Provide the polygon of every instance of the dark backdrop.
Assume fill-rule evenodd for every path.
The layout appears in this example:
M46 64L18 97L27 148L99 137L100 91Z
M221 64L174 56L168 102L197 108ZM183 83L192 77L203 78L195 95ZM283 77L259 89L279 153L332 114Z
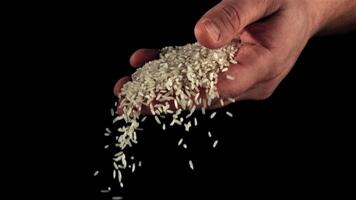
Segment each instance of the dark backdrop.
M210 122L198 116L200 126L192 130L188 139L189 153L175 147L178 140L184 134L183 129L169 129L164 134L150 118L144 125L145 131L136 150L137 156L143 160L143 166L136 174L128 176L124 190L119 190L117 184L112 185L114 194L121 193L128 199L172 199L176 196L180 199L201 198L233 199L245 196L284 197L299 197L327 195L344 193L352 187L344 182L350 178L351 162L354 158L351 136L355 133L354 122L354 77L352 72L355 65L355 33L313 38L306 47L292 71L268 100L239 102L224 109L234 113L234 119L220 116ZM23 18L26 48L30 55L27 61L30 68L24 67L18 78L27 77L20 90L26 104L21 107L30 121L28 127L34 127L20 140L31 147L25 150L31 155L23 156L28 177L16 179L22 191L26 188L26 194L33 194L37 197L71 199L109 199L110 195L103 195L98 191L111 185L111 158L113 151L104 149L104 144L110 144L110 140L103 137L104 130L111 122L109 110L115 100L112 89L117 79L133 72L128 63L129 55L140 47L158 48L169 45L182 45L195 40L193 32L194 25L201 15L218 1L168 1L161 3L155 1L118 3L52 4L38 12L31 13L31 18ZM210 129L219 141L218 147L214 152L206 135ZM190 157L195 161L196 171L192 172L188 169L187 161ZM94 178L92 174L97 169L101 171L99 176Z

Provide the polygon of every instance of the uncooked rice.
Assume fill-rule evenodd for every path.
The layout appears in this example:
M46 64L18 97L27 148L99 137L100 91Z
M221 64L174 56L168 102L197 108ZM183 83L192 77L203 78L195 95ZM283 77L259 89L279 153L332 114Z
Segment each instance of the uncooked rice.
M212 101L220 97L216 86L218 79L218 73L227 71L230 64L236 64L234 57L240 45L239 41L233 41L233 42L219 49L209 49L204 47L198 43L188 44L184 46L168 47L163 48L160 52L159 59L148 62L131 75L131 81L125 83L118 94L119 100L119 106L123 112L122 116L118 116L112 121L115 123L120 120L124 120L125 125L117 129L119 136L116 141L115 147L119 147L119 151L113 158L119 169L124 169L128 166L124 151L126 147L137 143L136 131L140 129L139 124L147 119L145 115L140 121L141 112L143 107L149 108L149 112L154 116L156 122L161 125L162 123L159 118L165 114L172 114L171 126L184 124L185 131L188 131L192 125L190 121L186 122L181 114L184 109L190 111L184 118L188 118L193 114L196 108L201 108L203 114L205 114L205 109L211 105ZM123 187L120 170L117 170L118 175L120 186ZM192 161L189 161L190 168L194 169ZM183 139L179 139L178 146L182 144ZM209 116L212 118L217 114L214 112ZM135 163L132 166L132 172L135 171ZM166 130L166 126L163 122L162 129ZM196 127L198 123L195 117L194 122ZM106 129L107 133L111 133L110 129ZM183 144L183 148L187 148L187 144ZM141 167L141 162L137 165ZM210 131L208 136L211 137Z
M213 119L215 117L216 113L217 112L213 112L210 116L210 119Z
M178 141L178 145L179 147L182 143L183 141L183 138L182 138Z
M226 113L229 117L233 117L233 114L231 112L227 111Z
M106 128L106 131L109 133L111 133L111 130L108 128Z
M94 172L93 176L97 176L99 173L98 169L97 171Z
M226 75L226 78L229 80L234 80L236 78L230 75Z
M194 166L192 160L189 160L189 165L192 170L194 170Z

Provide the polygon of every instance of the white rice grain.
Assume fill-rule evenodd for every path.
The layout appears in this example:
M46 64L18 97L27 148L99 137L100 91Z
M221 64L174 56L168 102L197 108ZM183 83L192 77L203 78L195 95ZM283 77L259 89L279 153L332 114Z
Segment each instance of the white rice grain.
M136 163L133 163L132 168L132 173L134 173L136 165L134 164Z
M198 124L196 117L195 119L194 117L194 125L197 126Z
M99 173L98 169L97 171L94 172L93 176L97 176Z
M215 140L213 144L213 148L215 148L217 146L218 142L218 140Z
M232 103L235 103L236 100L234 98L230 98L229 96L228 100Z
M235 80L235 77L234 77L230 75L226 75L226 78L229 80Z
M183 141L183 138L182 138L178 141L178 145L179 147L182 143Z
M109 133L111 133L111 130L108 128L104 129Z
M220 99L220 102L221 106L224 106L224 100L222 99Z
M213 119L215 117L216 113L217 112L213 112L210 116L210 119Z
M208 133L209 138L213 137L212 136L211 132L209 130Z
M113 179L117 178L116 177L116 170L113 170Z
M160 126L161 122L158 117L159 116L156 116L154 117L158 125L159 124Z
M231 112L227 111L226 113L229 117L233 117L233 114Z
M144 122L147 118L147 116L144 116L141 120L141 122Z
M118 177L117 175L119 183L123 182L122 181L122 174L120 170L117 170Z
M189 122L184 124L185 130L185 131L189 132L189 130L191 126L191 122L189 120Z
M194 166L192 160L189 160L189 165L192 170L194 170Z
M114 167L117 171L119 168L116 162L113 162Z

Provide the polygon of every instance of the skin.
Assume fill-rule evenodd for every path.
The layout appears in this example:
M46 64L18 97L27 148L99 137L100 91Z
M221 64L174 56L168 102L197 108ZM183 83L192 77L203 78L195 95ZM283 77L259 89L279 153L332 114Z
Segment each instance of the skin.
M218 48L223 46L239 35L244 44L235 57L238 63L230 66L228 71L220 74L217 87L221 96L225 98L231 97L240 100L263 100L271 96L273 92L289 72L295 63L310 38L316 35L331 34L354 30L356 26L356 0L350 0L231 0L223 0L203 15L196 25L194 31L197 41L208 48ZM130 57L130 64L134 67L140 67L147 61L158 58L158 51L153 49L139 49ZM123 84L128 81L129 77L124 77L115 84L114 93L118 94ZM227 74L234 76L235 80L231 81L226 79ZM220 107L216 102L212 107Z

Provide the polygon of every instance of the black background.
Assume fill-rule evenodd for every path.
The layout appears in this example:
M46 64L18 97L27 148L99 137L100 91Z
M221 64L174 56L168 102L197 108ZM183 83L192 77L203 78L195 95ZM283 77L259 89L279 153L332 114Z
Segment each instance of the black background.
M354 143L351 138L354 133L354 77L351 69L356 66L355 55L355 33L313 38L306 47L292 71L268 100L239 102L224 109L235 113L233 120L224 116L222 111L213 121L205 120L198 114L200 126L187 134L181 129L169 129L164 134L151 118L144 124L145 130L136 151L137 156L143 160L143 166L133 176L129 173L124 190L119 190L117 184L111 180L111 158L113 151L105 151L103 147L111 142L102 135L111 121L109 110L115 101L112 90L117 79L133 72L128 63L129 55L140 47L158 48L170 45L180 45L195 41L193 30L196 20L218 1L168 1L164 2L151 1L146 2L87 3L77 4L39 5L25 17L20 17L18 26L20 30L14 32L19 44L16 48L25 55L15 59L11 69L15 70L17 86L10 92L20 94L19 114L11 116L17 121L19 116L26 118L25 122L16 122L13 132L21 132L21 136L15 135L16 144L23 150L10 156L10 164L18 164L8 182L14 197L20 195L51 199L109 199L110 195L103 195L98 191L108 186L112 186L114 194L120 193L129 199L171 199L175 197L180 199L203 198L232 199L245 196L252 198L257 196L270 197L314 197L344 194L352 188L346 181L351 179ZM188 138L189 152L176 147L177 140L183 135ZM213 151L207 135L209 129L219 141L218 148ZM195 160L196 171L190 172L187 159ZM95 170L101 170L98 177L91 176Z

